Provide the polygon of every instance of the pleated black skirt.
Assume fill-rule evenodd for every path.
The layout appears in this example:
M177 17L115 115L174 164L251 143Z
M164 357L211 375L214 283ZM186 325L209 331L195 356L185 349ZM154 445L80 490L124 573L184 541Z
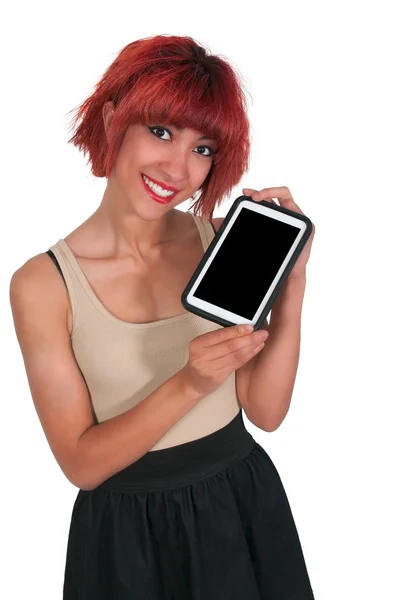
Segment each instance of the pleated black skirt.
M63 600L309 600L314 598L297 530L285 491L277 471L269 456L246 429L240 412L226 427L200 439L169 448L150 452L91 491L79 490L73 509L67 548Z

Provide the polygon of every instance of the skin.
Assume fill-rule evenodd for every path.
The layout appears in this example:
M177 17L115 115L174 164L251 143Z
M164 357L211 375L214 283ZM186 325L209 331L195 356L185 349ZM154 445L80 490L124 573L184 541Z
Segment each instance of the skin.
M173 425L204 397L209 389L214 389L235 370L237 395L249 419L255 424L259 423L248 401L250 379L257 355L263 345L259 345L261 332L250 333L243 327L223 328L200 336L190 343L190 359L183 368L135 407L102 423L96 423L88 390L71 346L72 314L69 296L57 269L45 252L31 258L14 273L10 283L10 300L17 334L35 407L53 454L67 478L80 489L93 489L108 477L132 463L151 449ZM149 130L144 124L134 124L127 130L99 207L87 220L64 238L77 260L99 300L118 319L132 323L146 323L182 314L181 294L203 254L200 235L191 215L175 208L200 189L210 172L213 159L207 155L217 150L215 140L203 140L201 132L190 129L178 130L166 123L153 123L168 129ZM141 172L180 190L169 204L158 204L146 191L141 178ZM103 106L104 129L107 135L115 111L111 102ZM217 230L223 218L212 220Z
M94 291L105 306L115 317L125 321L137 323L153 321L184 313L179 297L203 254L203 249L198 231L191 216L175 208L191 197L203 184L211 169L212 155L217 149L216 140L202 139L203 133L191 129L179 130L169 124L160 124L168 130L159 128L152 133L145 124L130 125L126 132L113 170L110 176L101 202L97 210L79 227L64 238L77 259ZM153 178L179 190L173 200L165 205L157 203L148 194L142 182L141 173ZM107 134L114 114L113 102L107 102L103 108L104 127ZM68 328L72 331L72 313L69 305L68 312ZM161 292L166 288L176 290L173 296Z
M149 451L167 431L206 395L203 388L214 389L232 372L237 371L237 397L244 398L247 389L238 373L246 372L252 356L260 350L258 332L251 333L241 326L225 328L198 336L190 345L192 360L135 407L102 423L96 421L88 389L71 345L72 315L69 295L57 269L48 255L43 252L29 259L13 274L10 284L10 301L17 335L35 408L53 454L68 480L81 489L90 490ZM201 132L170 128L171 137L157 129L157 135L139 123L128 128L100 205L88 219L64 238L101 303L119 320L134 323L146 323L182 314L181 294L203 254L200 235L191 215L175 208L200 188L210 171L212 162L204 145L215 150L215 141L201 139ZM178 193L169 204L158 204L147 192L141 180L142 170L147 175L178 189ZM107 135L113 114L113 105L107 103L103 108L104 125Z

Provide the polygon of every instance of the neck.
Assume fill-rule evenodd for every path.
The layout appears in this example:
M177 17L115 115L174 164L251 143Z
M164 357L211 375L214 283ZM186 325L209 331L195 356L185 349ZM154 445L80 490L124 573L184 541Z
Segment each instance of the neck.
M149 214L139 213L115 187L109 181L100 205L90 219L100 233L102 240L106 240L114 256L118 256L126 254L132 254L142 257L149 256L159 252L161 245L172 239L175 221L176 209L168 210L156 218Z

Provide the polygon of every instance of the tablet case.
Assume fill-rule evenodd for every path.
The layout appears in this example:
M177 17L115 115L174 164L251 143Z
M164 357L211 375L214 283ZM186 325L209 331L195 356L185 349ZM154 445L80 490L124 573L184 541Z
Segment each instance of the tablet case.
M214 247L218 242L228 223L234 214L241 202L247 201L266 206L272 209L286 214L292 216L305 222L307 227L297 247L285 269L280 279L258 319L253 325L255 330L259 329L261 325L270 311L284 283L288 277L306 243L312 232L312 224L309 218L304 215L290 210L270 202L264 201L255 202L251 197L243 196L239 196L234 202L224 219L223 223L210 244L188 283L181 296L181 300L182 304L186 310L206 319L227 327L236 325L236 324L192 305L187 301L187 296L195 282Z

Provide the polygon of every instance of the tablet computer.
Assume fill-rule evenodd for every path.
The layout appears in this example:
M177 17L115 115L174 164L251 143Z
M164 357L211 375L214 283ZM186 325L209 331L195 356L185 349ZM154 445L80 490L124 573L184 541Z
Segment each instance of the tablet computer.
M238 324L252 324L257 330L264 321L311 233L313 224L306 216L266 201L255 202L250 197L242 196L234 201L222 224L205 253L182 294L181 301L186 310L224 326L232 326Z

